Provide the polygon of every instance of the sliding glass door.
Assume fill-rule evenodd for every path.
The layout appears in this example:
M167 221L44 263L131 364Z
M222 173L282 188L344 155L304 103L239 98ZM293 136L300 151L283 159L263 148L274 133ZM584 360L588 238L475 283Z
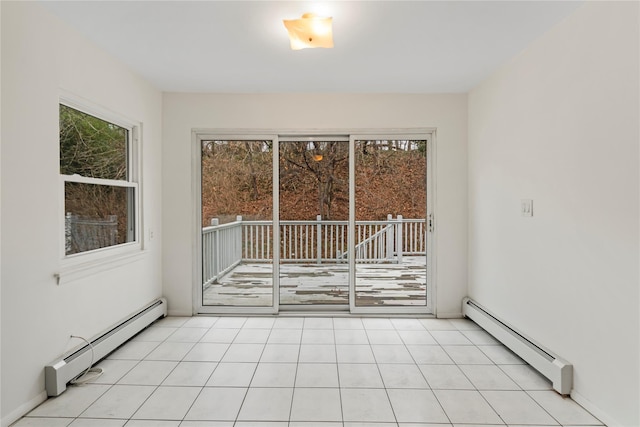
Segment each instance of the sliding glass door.
M431 302L427 297L427 280L428 214L430 207L429 199L427 158L429 145L428 139L381 138L374 137L352 137L353 156L352 201L355 227L353 252L354 298L352 304L352 311L363 313L386 312L425 312Z
M277 305L277 296L274 291L276 284L274 280L274 245L273 184L273 154L275 139L201 139L200 144L201 184L201 290L201 308L214 308L206 311L238 311L275 312Z
M279 214L280 242L280 304L284 306L294 305L343 307L348 308L349 299L348 250L349 178L349 141L345 138L318 138L299 140L288 140L281 138L279 146Z
M198 241L200 256L195 270L198 277L196 311L204 313L276 313L282 310L348 310L354 313L430 313L432 306L431 284L433 205L431 172L432 134L418 134L327 136L284 135L237 137L210 135L198 135L197 159L199 192Z

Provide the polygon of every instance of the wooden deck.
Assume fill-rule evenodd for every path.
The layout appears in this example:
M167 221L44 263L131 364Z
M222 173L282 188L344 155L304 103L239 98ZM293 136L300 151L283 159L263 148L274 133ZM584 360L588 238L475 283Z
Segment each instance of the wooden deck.
M402 264L357 264L356 269L356 304L364 306L415 306L426 305L426 256L404 256ZM348 268L346 264L284 264L280 266L280 305L310 304L325 305L348 305ZM272 306L272 265L265 263L248 263L238 265L217 283L208 285L203 291L203 304L214 306Z

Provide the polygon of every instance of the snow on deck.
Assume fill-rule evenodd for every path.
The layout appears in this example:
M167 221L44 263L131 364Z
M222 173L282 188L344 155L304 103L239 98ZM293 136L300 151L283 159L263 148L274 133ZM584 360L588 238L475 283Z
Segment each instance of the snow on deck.
M426 304L426 256L404 256L401 264L356 264L356 305L369 306L398 306L418 306ZM301 304L339 304L348 305L348 264L281 264L280 269L280 305ZM217 283L206 286L203 291L203 305L224 306L272 306L272 265L265 263L247 263L238 265Z

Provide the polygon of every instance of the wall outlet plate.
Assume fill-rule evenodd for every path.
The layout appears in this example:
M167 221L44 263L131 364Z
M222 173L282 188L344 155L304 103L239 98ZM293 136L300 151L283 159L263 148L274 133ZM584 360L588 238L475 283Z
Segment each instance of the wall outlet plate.
M521 215L527 217L532 217L533 215L533 203L532 199L522 199L521 202Z

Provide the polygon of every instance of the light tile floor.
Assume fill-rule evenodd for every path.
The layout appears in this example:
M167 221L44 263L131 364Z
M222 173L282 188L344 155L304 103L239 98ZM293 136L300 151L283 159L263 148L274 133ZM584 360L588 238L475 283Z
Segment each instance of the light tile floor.
M469 320L332 317L221 317L165 318L154 323L101 362L104 374L90 385L70 387L59 397L49 399L18 422L14 426L131 427L441 427L506 426L579 426L602 425L598 420L569 398L563 398L551 390L550 383L520 359Z

